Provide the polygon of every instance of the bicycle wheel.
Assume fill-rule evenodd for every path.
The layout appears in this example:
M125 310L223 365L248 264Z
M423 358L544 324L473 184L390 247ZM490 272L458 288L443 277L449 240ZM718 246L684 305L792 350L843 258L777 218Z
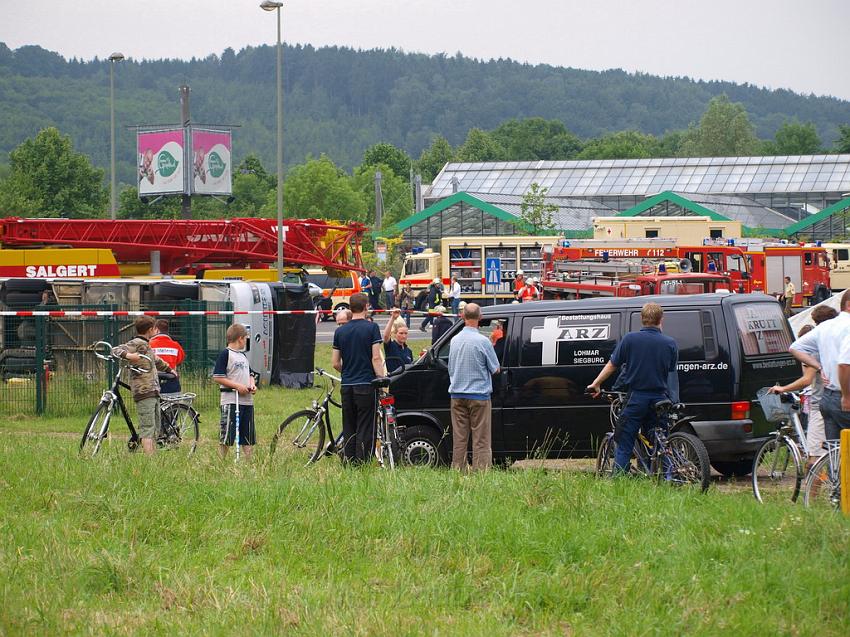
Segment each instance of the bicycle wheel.
M189 454L194 454L199 438L199 415L193 407L184 403L171 403L163 406L161 412L162 436L160 440L166 446L176 446L182 443L189 444Z
M703 443L694 435L682 432L675 432L668 437L669 454L663 468L662 478L676 485L698 485L703 493L708 489L710 482L710 463L708 453Z
M814 508L836 510L840 509L841 494L839 472L839 461L838 452L831 451L817 460L808 473L803 486L804 497L803 501L805 506Z
M757 452L754 458L752 471L752 487L755 498L760 502L795 502L799 494L803 473L802 461L795 444L784 436L770 438L765 441Z
M609 422L613 430L616 429L620 416L625 406L623 399L618 397L614 399L611 403L609 411Z
M307 409L297 412L288 417L279 427L272 439L270 450L270 458L277 458L284 462L294 461L305 466L317 460L324 453L325 427L322 421L322 411Z
M80 453L89 453L93 457L97 454L103 441L107 437L109 423L112 413L112 402L101 401L85 427L80 445Z
M599 448L596 463L596 474L600 477L611 477L613 474L615 450L615 444L613 438L613 434L609 433L604 438Z

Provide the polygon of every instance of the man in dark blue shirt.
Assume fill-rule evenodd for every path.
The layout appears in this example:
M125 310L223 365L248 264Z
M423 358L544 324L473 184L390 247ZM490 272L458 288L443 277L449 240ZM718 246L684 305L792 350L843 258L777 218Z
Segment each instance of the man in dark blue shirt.
M619 368L624 367L619 383L623 384L630 393L620 418L615 435L616 448L615 459L615 470L627 473L636 437L642 426L650 428L656 425L654 405L661 400L669 398L668 375L677 370L678 350L675 340L661 333L663 309L657 303L646 303L641 310L642 330L624 335L608 362L587 390L595 396L599 396L601 384Z
M346 461L354 463L367 462L375 453L375 391L370 384L372 380L385 374L381 350L382 339L378 325L365 319L368 302L366 294L357 293L350 296L350 308L352 312L352 320L337 329L334 334L332 357L333 367L342 375L341 390L344 445L343 454Z

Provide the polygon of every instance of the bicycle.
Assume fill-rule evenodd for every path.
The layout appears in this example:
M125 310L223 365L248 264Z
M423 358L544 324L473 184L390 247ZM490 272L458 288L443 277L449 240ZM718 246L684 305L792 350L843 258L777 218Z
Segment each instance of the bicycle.
M840 509L841 501L840 468L840 440L827 440L823 446L828 452L815 462L807 474L803 485L804 503L805 507L822 508L826 507L834 510Z
M801 421L799 416L801 405L799 394L792 392L777 394L769 393L769 387L758 390L756 397L768 421L777 423L778 427L760 447L754 457L752 469L752 485L754 496L759 502L774 501L797 501L804 476L805 459L810 455Z
M375 390L376 404L376 456L380 465L385 468L394 469L397 460L401 455L403 427L396 422L394 405L396 400L388 391L391 379L387 377L381 377L372 380L372 386Z
M272 439L270 449L270 462L280 446L279 458L283 454L296 459L307 466L327 455L342 455L342 435L336 436L333 431L330 418L330 404L341 409L341 404L332 398L337 386L342 380L320 368L316 368L316 376L325 380L324 394L321 400L313 399L311 408L297 411L281 423ZM326 436L330 443L325 447Z
M130 390L130 386L120 379L122 374L126 369L138 374L149 372L153 363L149 357L142 355L148 366L143 368L111 355L112 345L104 341L99 341L92 347L96 357L105 361L118 361L118 368L109 389L104 391L97 407L85 426L80 445L80 454L84 453L87 445L93 458L99 451L103 442L108 436L110 422L117 406L123 417L130 433L130 438L127 444L129 451L134 452L139 446L140 438L121 394L119 388ZM168 448L176 447L184 440L190 441L189 455L196 450L199 434L200 416L191 405L196 395L192 393L162 395L160 403L161 428L157 441L158 446ZM169 375L164 375L161 381L168 380Z
M699 485L702 492L706 491L710 484L710 459L704 445L694 434L675 430L693 417L680 417L686 405L666 400L657 401L655 408L658 425L650 429L647 435L639 430L635 443L628 473L639 473L678 485ZM614 440L616 426L626 402L626 393L603 391L601 395L611 403L610 418L612 429L606 435L597 454L596 471L599 476L611 476L615 473L614 462L616 444Z

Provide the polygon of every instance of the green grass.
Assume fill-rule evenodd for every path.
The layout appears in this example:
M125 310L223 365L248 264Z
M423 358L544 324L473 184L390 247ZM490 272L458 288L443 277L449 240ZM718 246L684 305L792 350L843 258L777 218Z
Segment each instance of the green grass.
M848 635L850 589L850 521L794 506L758 506L750 493L679 491L644 480L602 481L583 473L512 470L463 477L449 470L402 469L390 474L373 467L350 470L329 459L310 467L268 462L266 451L272 428L284 415L308 405L316 390L300 392L270 389L257 395L259 443L254 463L238 465L215 457L213 414L203 414L202 445L194 458L173 451L147 458L113 442L96 459L80 459L75 450L81 421L4 422L0 434L0 634L41 634L532 635L809 635ZM25 434L29 431L73 432L74 436Z

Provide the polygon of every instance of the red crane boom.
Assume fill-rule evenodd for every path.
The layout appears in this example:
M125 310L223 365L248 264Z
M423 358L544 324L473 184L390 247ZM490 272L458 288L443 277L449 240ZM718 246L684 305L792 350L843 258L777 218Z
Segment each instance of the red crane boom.
M215 220L127 220L23 218L9 217L0 220L0 243L6 247L65 246L77 248L104 248L112 250L117 261L127 263L150 261L150 252L159 251L163 273L174 273L180 269L203 263L227 264L233 266L246 266L275 263L277 259L277 220L261 218L239 218ZM291 265L312 265L341 270L363 270L360 245L366 226L356 222L340 225L317 219L286 219L283 224L284 240L284 262Z

